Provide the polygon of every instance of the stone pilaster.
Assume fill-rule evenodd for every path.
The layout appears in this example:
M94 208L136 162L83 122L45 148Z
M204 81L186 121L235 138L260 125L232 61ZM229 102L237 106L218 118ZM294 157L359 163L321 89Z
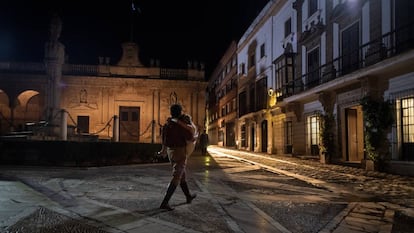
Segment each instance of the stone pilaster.
M295 102L293 103L289 103L287 106L287 111L293 111L296 117L298 122L300 122L302 117L303 112L303 108L301 104L299 102Z
M319 100L321 103L324 109L325 113L329 114L333 114L334 107L336 100L336 94L333 92L324 91L324 92L319 93Z

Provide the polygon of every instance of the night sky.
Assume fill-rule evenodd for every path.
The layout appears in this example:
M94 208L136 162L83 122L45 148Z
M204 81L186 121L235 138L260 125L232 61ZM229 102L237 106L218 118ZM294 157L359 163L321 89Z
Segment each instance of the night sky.
M131 0L101 1L76 0L34 1L0 1L0 61L25 61L42 62L44 44L48 37L49 23L53 12L57 12L62 19L63 25L60 41L65 45L65 51L69 59L69 63L78 64L98 64L98 56L111 57L111 64L118 62L122 51L121 44L131 39L139 45L141 62L145 65L149 65L150 58L159 59L163 67L186 67L187 60L195 60L204 62L206 66L206 75L210 74L232 40L238 40L261 10L269 0L208 0L204 1L190 0L166 1L150 0L134 0L135 12L132 8ZM133 31L131 38L131 24Z

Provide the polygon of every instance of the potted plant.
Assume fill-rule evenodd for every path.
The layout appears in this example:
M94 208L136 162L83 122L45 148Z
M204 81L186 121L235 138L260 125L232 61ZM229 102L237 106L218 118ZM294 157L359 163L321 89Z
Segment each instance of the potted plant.
M387 135L389 129L394 121L393 110L392 105L387 101L379 100L374 98L370 96L367 96L361 99L361 103L363 112L364 124L364 147L366 155L366 170L380 170L383 168L384 162L387 158L389 154L389 151Z
M330 163L333 155L335 153L334 132L335 120L335 116L330 113L326 113L328 114L321 115L321 123L320 136L321 140L320 147L320 152L321 162L324 163Z

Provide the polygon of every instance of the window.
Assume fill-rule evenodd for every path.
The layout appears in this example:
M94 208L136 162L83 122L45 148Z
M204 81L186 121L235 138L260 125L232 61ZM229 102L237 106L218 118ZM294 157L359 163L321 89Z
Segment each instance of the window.
M239 116L242 116L246 114L247 112L247 99L246 92L244 91L239 94Z
M318 155L319 153L319 134L320 134L319 130L320 124L320 120L318 115L312 115L307 117L307 136L308 145L310 145L311 154L314 155Z
M257 95L256 102L257 100L256 107L256 111L267 108L267 77L265 77L256 82L256 87Z
M284 36L285 38L289 36L291 33L291 18L289 18L286 22L285 20L284 31Z
M121 112L121 121L128 121L129 120L129 116L128 112Z
M265 44L263 43L260 47L260 56L262 59L265 55Z
M394 9L395 17L395 27L396 31L395 36L395 45L398 53L402 52L413 47L412 39L413 39L413 31L412 25L414 22L414 13L413 15L414 7L414 1L395 1L395 11Z
M254 65L255 67L255 54L253 51L249 56L249 68L253 67Z
M285 96L289 96L293 94L293 90L294 86L293 87L294 73L294 55L295 54L291 53L289 54L285 54L278 58L275 63L275 72L276 88L279 93L277 93L278 95Z
M245 74L246 73L245 70L245 64L243 63L241 64L240 65L240 72L241 74Z
M309 10L308 13L308 17L312 16L317 10L318 8L318 0L307 0L309 1L308 10Z
M410 97L412 98L406 98L401 100L400 107L400 113L401 117L400 118L401 126L402 150L402 159L404 160L408 160L413 161L414 159L413 153L414 151L414 97Z
M131 114L131 121L138 121L139 117L139 116L138 112L131 112L132 116Z

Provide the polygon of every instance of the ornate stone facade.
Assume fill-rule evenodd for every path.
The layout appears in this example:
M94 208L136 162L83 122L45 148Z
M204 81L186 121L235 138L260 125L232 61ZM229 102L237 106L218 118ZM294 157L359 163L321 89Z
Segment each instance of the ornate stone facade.
M0 131L2 135L15 131L34 130L42 128L32 126L40 122L48 126L58 125L61 121L60 111L64 110L68 117L67 123L72 130L68 130L68 135L93 135L98 138L103 139L113 140L114 117L119 118L119 140L135 142L160 142L160 126L164 124L169 115L169 105L177 102L182 104L185 112L191 115L196 125L200 128L204 128L205 114L205 92L207 85L204 75L204 69L192 66L184 69L170 69L156 66L146 67L139 61L138 47L135 43L129 42L123 44L123 54L117 64L111 66L108 57L97 65L69 64L64 62L65 53L63 44L59 43L60 27L60 22L59 18L54 18L51 24L50 37L45 46L45 63L16 63L4 62L0 63ZM42 130L42 137L46 134L52 139L59 139L59 133L54 130Z

